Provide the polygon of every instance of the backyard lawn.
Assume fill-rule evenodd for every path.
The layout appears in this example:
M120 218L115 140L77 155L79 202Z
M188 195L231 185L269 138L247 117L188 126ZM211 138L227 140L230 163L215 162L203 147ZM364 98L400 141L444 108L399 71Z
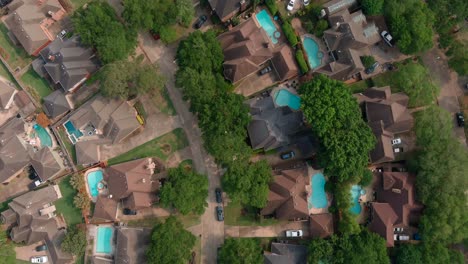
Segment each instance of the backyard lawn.
M3 63L4 62L0 62L0 76L1 76L11 82L16 84L16 82L12 76L9 72L7 68Z
M168 115L176 115L176 112L173 105L171 100L170 99L166 88L165 88L161 90L154 90L150 95L154 106L162 112Z
M29 56L23 48L22 46L17 46L13 44L8 36L8 30L4 24L0 22L0 56L2 56L13 70L18 67L22 68L26 67L32 60L32 57Z
M42 78L34 71L32 67L30 68L29 68L27 72L21 76L21 81L26 85L28 90L33 97L39 102L41 102L41 99L46 96L53 92L46 80Z
M240 226L267 226L277 224L281 222L276 219L269 219L257 220L255 214L251 212L245 212L243 215L242 212L243 208L239 202L230 202L228 205L224 207L225 221L225 225Z
M82 217L81 210L75 207L73 203L74 198L76 194L76 190L71 186L70 181L70 176L68 176L60 180L59 185L62 196L63 197L54 203L58 212L63 215L66 221L68 226L78 224L83 222Z
M188 141L184 132L182 128L178 128L170 132L157 138L147 142L129 151L109 160L107 165L112 165L136 159L144 158L149 157L157 157L165 161L170 155L176 151L188 146Z
M76 151L74 146L70 141L66 135L66 133L63 129L59 128L61 129L57 129L59 136L64 145L67 150L67 151L71 156L73 160L72 162L76 164Z

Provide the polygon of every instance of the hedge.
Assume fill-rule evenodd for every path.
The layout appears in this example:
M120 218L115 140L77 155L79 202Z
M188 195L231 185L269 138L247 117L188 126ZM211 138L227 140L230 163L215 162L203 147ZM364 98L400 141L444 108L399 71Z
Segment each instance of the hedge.
M308 65L304 58L304 55L302 50L297 50L295 55L301 71L303 75L309 71L309 69Z
M289 22L284 22L282 26L283 32L288 40L291 46L296 46L298 42L298 38L295 33L294 30Z
M266 4L269 10L272 15L276 15L277 11L278 13L278 8L276 4L276 1L274 0L265 0L265 4Z

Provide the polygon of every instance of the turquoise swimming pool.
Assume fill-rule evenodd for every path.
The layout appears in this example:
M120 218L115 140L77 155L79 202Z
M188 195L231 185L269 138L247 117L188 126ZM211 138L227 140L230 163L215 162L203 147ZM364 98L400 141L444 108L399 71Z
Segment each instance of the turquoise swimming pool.
M97 197L99 193L99 189L98 186L100 182L101 182L103 178L103 174L102 170L97 170L95 171L94 171L87 173L87 182L90 193L93 198Z
M112 242L113 228L109 227L97 227L96 248L96 253L101 253L110 255L112 252Z
M65 127L67 131L69 136L70 136L70 140L72 140L73 144L75 144L77 139L78 139L83 136L83 133L77 129L75 127L71 120L68 121L64 123L64 127Z
M321 61L323 56L323 53L319 51L319 47L317 43L312 38L305 36L307 37L304 37L303 45L307 55L310 67L312 68L316 68L321 65Z
M300 108L300 104L301 98L297 95L296 95L285 89L281 89L275 93L274 98L275 103L280 106L288 106L292 109L295 110L299 110Z
M264 9L255 15L256 18L260 25L265 31L270 39L271 39L272 43L275 44L278 42L278 38L282 35L281 34L277 29L270 16L267 11Z
M362 188L358 185L353 185L351 189L352 201L352 206L350 209L350 210L352 213L357 215L360 214L362 209L360 203L359 204L359 199L361 195Z
M39 137L41 144L42 147L48 146L46 147L52 147L52 141L51 137L45 128L44 128L36 123L33 127L36 132L38 137Z
M312 193L309 197L308 204L309 209L312 208L325 208L328 204L327 200L327 196L325 190L325 179L323 174L321 173L317 173L311 177L311 183Z

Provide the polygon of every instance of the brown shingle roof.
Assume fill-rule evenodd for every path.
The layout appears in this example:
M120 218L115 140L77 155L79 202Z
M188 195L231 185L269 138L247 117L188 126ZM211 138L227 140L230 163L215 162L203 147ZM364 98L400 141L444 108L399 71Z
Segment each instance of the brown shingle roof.
M333 215L330 213L326 213L322 214L312 215L310 217L310 232L312 237L324 238L329 236L333 234L334 233L333 220Z
M93 214L93 220L103 221L102 220L114 221L116 220L118 204L116 200L108 198L108 197L101 195L99 196L98 196Z
M393 148L391 141L393 139L394 135L384 129L383 121L378 121L369 124L377 140L374 149L370 153L370 157L371 163L376 164L392 161L395 159Z
M373 213L373 217L369 227L370 230L382 236L386 241L388 247L393 247L394 243L394 239L393 235L394 233L393 228L398 218L394 211L390 205L386 203L379 203L373 202L375 203L371 203Z

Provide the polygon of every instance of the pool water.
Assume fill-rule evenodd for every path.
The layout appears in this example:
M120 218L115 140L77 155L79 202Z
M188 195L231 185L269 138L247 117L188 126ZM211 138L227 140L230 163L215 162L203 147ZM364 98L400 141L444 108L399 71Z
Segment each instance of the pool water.
M362 188L358 185L353 185L351 189L352 201L352 206L350 209L350 210L352 213L357 215L360 214L362 209L360 203L359 204L359 199L362 193L361 192Z
M112 254L112 240L113 229L110 227L99 227L97 228L96 247L96 253Z
M294 94L289 91L285 89L280 89L280 90L276 92L274 99L275 103L280 106L288 106L292 109L295 110L299 110L300 108L300 102L301 100L299 96Z
M317 43L311 38L309 37L305 37L303 43L303 45L307 55L310 67L312 68L316 68L321 65L321 57L324 55L320 56L319 53L319 47Z
M256 18L261 27L263 28L272 42L274 44L278 43L277 37L278 39L281 35L281 34L277 29L270 16L267 11L264 9L255 15Z
M103 177L103 173L102 170L98 170L90 172L87 175L87 182L90 193L93 198L97 197L99 193L98 188L98 184L102 181Z
M73 135L74 135L76 139L77 139L83 136L83 133L77 129L75 127L73 123L70 120L63 124L68 132L68 134Z
M46 147L52 147L52 141L51 137L45 128L44 128L36 123L33 127L36 132L38 137L39 137L41 144L42 147L48 146Z
M325 179L323 174L322 173L318 173L314 175L313 175L311 179L311 183L312 193L309 197L308 206L309 204L309 209L313 207L314 208L324 208L328 205L327 198L325 191Z

